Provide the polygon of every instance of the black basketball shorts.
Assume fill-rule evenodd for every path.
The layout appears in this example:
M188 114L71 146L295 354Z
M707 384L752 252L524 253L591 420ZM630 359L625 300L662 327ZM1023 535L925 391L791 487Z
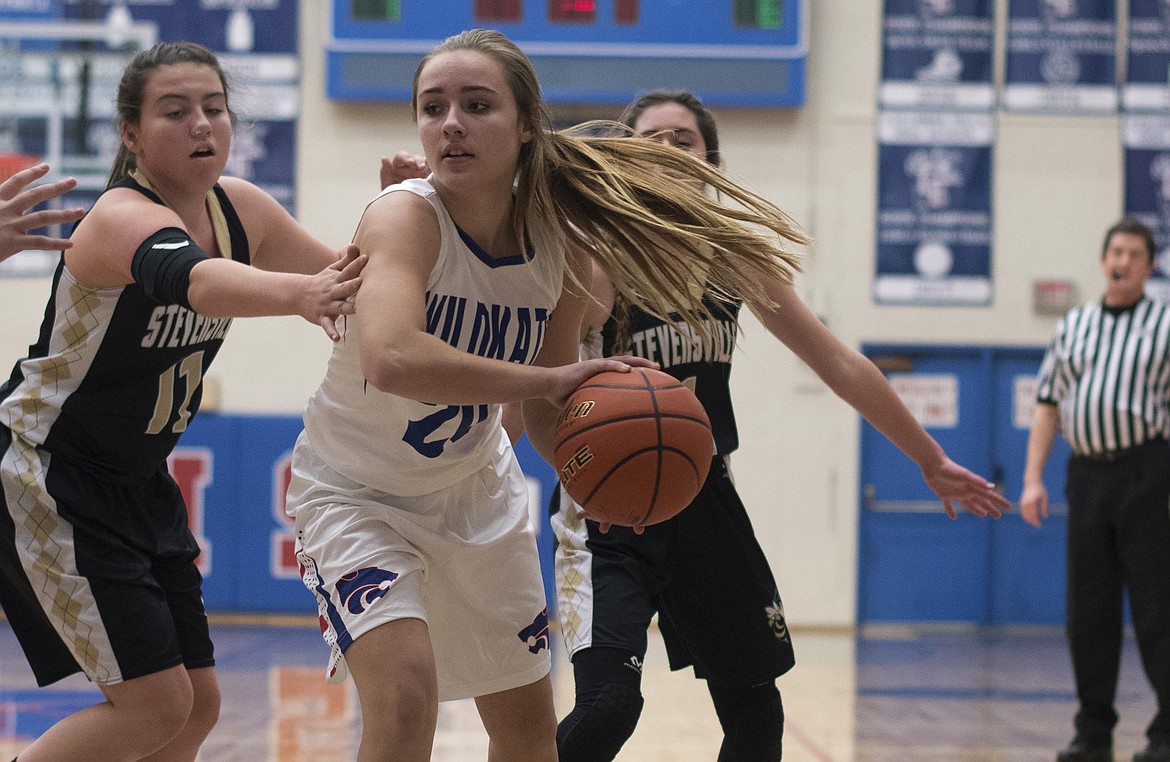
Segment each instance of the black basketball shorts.
M563 493L553 498L558 600L557 614L570 655L589 647L613 647L644 656L647 648L647 630L656 612L673 671L692 666L697 677L728 684L754 685L782 675L794 666L794 652L776 583L722 457L716 457L706 482L694 502L672 519L647 527L641 536L624 527L613 527L603 535L596 523L577 518L575 505Z
M118 485L60 459L55 459L0 426L0 602L40 685L47 685L80 670L98 684L114 684L184 664L188 669L214 665L214 656L201 594L202 577L194 562L200 550L187 526L186 512L178 487L165 471L158 472L144 484Z

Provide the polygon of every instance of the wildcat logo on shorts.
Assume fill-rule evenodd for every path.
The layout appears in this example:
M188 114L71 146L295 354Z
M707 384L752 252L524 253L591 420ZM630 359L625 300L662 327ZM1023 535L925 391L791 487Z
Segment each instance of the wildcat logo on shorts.
M540 650L549 648L549 625L546 607L535 619L533 623L518 633L519 639L526 643L530 652L536 655Z
M375 567L367 567L344 575L335 585L342 603L352 614L361 614L375 600L384 596L390 585L399 575L395 573Z

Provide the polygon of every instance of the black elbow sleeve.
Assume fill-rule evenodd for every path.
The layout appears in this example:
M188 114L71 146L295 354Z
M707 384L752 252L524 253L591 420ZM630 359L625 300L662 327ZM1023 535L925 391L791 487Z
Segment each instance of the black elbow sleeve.
M142 286L149 298L162 305L177 304L192 310L188 297L190 273L193 266L211 257L192 241L186 232L176 227L168 227L156 231L141 244L135 253L131 265L131 273L136 283Z

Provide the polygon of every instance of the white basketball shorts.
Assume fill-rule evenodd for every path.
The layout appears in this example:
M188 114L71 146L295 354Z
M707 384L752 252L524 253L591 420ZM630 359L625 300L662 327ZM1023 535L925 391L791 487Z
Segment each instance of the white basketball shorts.
M547 608L534 532L529 520L527 484L510 447L503 438L498 458L484 468L452 486L422 496L398 497L351 482L323 462L302 432L294 451L286 511L294 519L303 581L316 598L324 638L332 651L326 679L341 683L348 674L343 654L354 640L379 625L402 618L418 618L427 623L436 660L440 701L484 695L531 684L551 672Z

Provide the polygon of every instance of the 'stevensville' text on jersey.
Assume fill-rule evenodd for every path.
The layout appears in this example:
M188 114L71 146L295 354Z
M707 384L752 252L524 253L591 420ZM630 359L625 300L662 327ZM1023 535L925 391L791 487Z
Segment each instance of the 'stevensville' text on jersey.
M221 345L232 320L206 317L177 305L161 305L151 300L137 282L113 288L93 288L79 283L64 265L64 256L52 280L52 288L38 340L0 388L0 421L15 435L53 455L100 471L103 477L117 483L138 483L160 470L200 405L203 377ZM243 227L225 192L217 184L208 199L220 252L247 265L250 251ZM161 205L160 197L128 177L115 187L132 187Z

